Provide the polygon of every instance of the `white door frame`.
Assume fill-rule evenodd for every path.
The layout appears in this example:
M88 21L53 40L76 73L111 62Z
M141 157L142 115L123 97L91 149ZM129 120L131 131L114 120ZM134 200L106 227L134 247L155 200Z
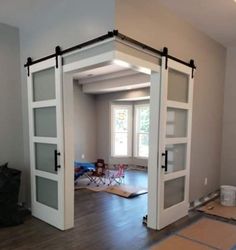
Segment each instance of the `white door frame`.
M30 154L31 176L31 207L32 215L64 231L64 195L65 197L64 188L64 147L63 124L62 99L62 74L61 57L58 57L58 67L56 67L56 62L55 58L50 59L46 61L41 62L34 65L30 66L30 73L27 79L28 89L28 102L29 124L29 136ZM39 101L33 101L33 74L49 68L55 68L55 99L51 100ZM53 144L57 145L57 150L60 154L59 160L61 168L55 174L43 171L36 169L35 156L35 143ZM34 110L37 108L45 108L48 107L56 107L56 123L57 137L38 137L34 135ZM43 204L37 201L36 191L36 176L37 176L58 182L57 183L58 193L58 210Z
M150 137L149 144L150 146L148 164L148 219L147 224L149 228L156 229L160 229L169 224L184 216L188 212L189 180L190 150L191 142L191 131L192 109L193 81L190 77L192 69L169 59L167 64L172 68L188 74L190 83L189 92L190 103L186 104L181 104L177 102L167 101L167 85L168 79L167 72L162 65L162 71L158 61L155 63L149 61L114 49L111 51L101 53L61 66L61 57L58 57L58 69L56 66L55 58L30 66L30 74L28 78L29 118L30 142L32 197L32 209L33 215L63 230L74 227L74 153L73 90L73 75L78 72L113 63L120 63L139 72L145 73L150 75L151 88L150 93ZM186 170L165 177L161 168L162 160L162 154L165 148L164 147L168 140L172 143L174 142L165 138L166 110L166 106L180 108L188 110L188 138L177 138L177 143L183 142L187 142L187 165ZM57 144L61 154L60 162L62 166L58 172L58 176L47 173L43 173L35 169L34 142L51 143ZM33 102L32 81L32 73L51 67L55 67L56 87L56 100L52 101ZM38 138L34 137L34 123L33 112L34 108L45 107L51 106L57 107L57 125L58 133L57 138ZM36 175L58 181L59 205L58 213L50 208L36 201L35 177ZM185 193L184 202L179 206L174 208L163 210L163 182L177 176L183 176L180 174L184 174L187 188ZM162 58L163 63L166 58ZM173 211L178 215L174 215ZM99 50L99 43L97 47Z
M160 133L159 148L158 177L158 206L157 229L159 230L183 217L188 214L189 206L189 185L190 167L191 145L192 116L193 94L193 87L194 81L192 75L192 68L189 67L175 61L168 59L168 66L166 69L166 59L165 57L162 58L161 89L161 98L160 121ZM172 69L184 74L188 76L188 99L187 103L180 102L167 100L168 84L168 69ZM186 144L186 151L185 166L184 170L182 170L170 173L165 173L165 171L162 167L163 163L163 153L165 153L166 145L180 144L182 143ZM186 137L176 138L166 138L167 112L167 107L171 108L175 108L185 110L187 113L187 133ZM164 209L164 186L165 182L179 178L180 177L185 177L184 190L184 197L183 201L179 203L168 208Z
M160 116L160 107L161 103L160 96L161 91L160 72L152 72L150 82L151 80L150 93L150 120L149 143L149 147L148 170L148 204L147 223L148 227L154 229L158 229L157 225L158 215L158 182L157 184L158 178L158 171L159 151L159 138Z
M160 72L161 70L157 60L157 64L142 59L116 50L101 54L80 60L63 66L63 82L64 104L64 124L65 128L64 132L65 136L65 186L65 204L66 208L65 213L66 228L70 228L74 226L74 185L73 187L74 166L73 121L73 74L76 72L86 70L98 66L110 64L115 61L128 66L139 72L145 73L151 75L151 93L150 110L151 114L150 129L150 146L148 165L148 227L155 229L157 229L157 162L158 152L157 154L158 146L158 128L160 97Z

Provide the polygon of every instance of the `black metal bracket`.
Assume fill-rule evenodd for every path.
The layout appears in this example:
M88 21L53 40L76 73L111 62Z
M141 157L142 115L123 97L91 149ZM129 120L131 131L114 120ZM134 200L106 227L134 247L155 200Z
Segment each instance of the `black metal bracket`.
M118 32L118 30L114 30L113 32L114 36L115 36L122 40L132 44L143 49L144 50L146 50L154 54L162 56L162 52L156 49L145 44L140 42L125 35Z
M58 68L58 55L59 57L62 53L60 46L56 46L55 49L56 65L56 68Z
M111 37L110 38L114 36L115 32L118 32L114 30L112 31L108 31L107 35L109 36L107 37Z
M190 65L192 68L192 78L194 78L194 71L196 68L195 63L193 59L190 60Z
M114 36L118 36L119 34L118 30L113 30L113 34Z
M165 57L165 69L169 68L168 67L168 48L166 47L163 48L162 56Z
M30 57L28 57L27 60L27 75L30 76L30 66L32 62L32 58Z

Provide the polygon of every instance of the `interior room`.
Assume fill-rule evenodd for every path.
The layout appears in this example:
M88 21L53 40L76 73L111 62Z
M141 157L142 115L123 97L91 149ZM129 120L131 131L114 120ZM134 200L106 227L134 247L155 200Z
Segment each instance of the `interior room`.
M104 162L109 165L124 164L128 167L139 168L147 171L148 161L148 148L149 114L150 86L149 76L129 70L125 70L107 73L108 67L106 72L104 68L105 73L97 75L95 69L92 73L86 71L76 75L74 82L74 116L75 142L75 160L81 162L96 162L97 159L104 159ZM146 114L144 122L146 127L139 131L139 116ZM112 87L108 89L104 89L102 85L103 81L109 81ZM113 81L124 82L123 86L116 87L116 84L112 84ZM123 127L117 128L113 127L115 123L119 123ZM98 85L98 76L100 80ZM87 77L83 77L86 73ZM144 134L140 135L141 131ZM132 82L132 84L127 83Z
M75 162L86 162L95 163L97 159L104 159L105 165L114 166L118 164L124 164L126 169L139 169L147 172L148 160L148 152L149 108L149 101L150 97L149 88L136 89L130 90L122 90L118 92L94 94L88 94L84 93L81 86L76 82L74 86L74 90L75 94L74 98L75 104L75 124L74 126L76 134L75 150ZM111 131L115 130L113 123L121 123L125 121L122 128L125 132L125 137L118 138L119 134L115 135L118 137L116 145L112 144L115 139ZM139 120L137 116L139 116L141 111L144 117L145 114L143 123L146 125L140 133L137 127ZM114 116L116 112L118 115Z
M92 0L10 1L3 0L0 4L0 218L0 249L115 249L155 249L159 250L176 249L226 249L233 250L236 246L236 222L235 129L236 119L234 114L236 66L235 1L173 0L104 0L96 1Z
M140 211L143 211L143 216L147 215L148 169L149 143L150 105L150 76L125 67L125 69L115 64L91 69L73 74L74 137L75 163L75 218L80 218L80 210L81 203L85 206L87 199L94 199L95 196L100 197L100 203L97 204L98 209L105 204L110 200L115 200L125 203L122 199L130 199L134 206L138 206ZM97 173L100 169L98 163L101 163L102 171ZM113 209L114 203L110 202L110 209ZM98 194L103 191L107 194ZM113 199L113 195L119 196ZM143 195L145 197L137 197ZM114 225L116 223L113 218Z

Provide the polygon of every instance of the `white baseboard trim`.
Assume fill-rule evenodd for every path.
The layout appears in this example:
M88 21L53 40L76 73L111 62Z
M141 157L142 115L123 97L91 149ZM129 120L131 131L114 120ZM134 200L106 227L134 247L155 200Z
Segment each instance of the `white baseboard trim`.
M193 201L193 202L190 203L189 211L190 211L204 205L205 204L210 201L215 199L220 196L220 190L216 190L216 191L210 193L206 196L205 196Z

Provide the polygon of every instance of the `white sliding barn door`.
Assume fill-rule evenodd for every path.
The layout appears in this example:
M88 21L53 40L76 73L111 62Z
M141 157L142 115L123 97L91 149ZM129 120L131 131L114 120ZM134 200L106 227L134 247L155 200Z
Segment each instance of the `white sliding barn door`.
M192 68L189 67L172 60L168 59L168 67L166 68L165 58L162 58L161 87L160 123L159 132L159 142L158 181L158 198L157 229L161 229L170 224L187 215L189 207L189 185L191 145L192 112L193 88Z
M28 80L28 95L29 117L30 156L31 178L31 193L32 215L62 230L64 229L64 163L63 136L62 103L62 77L61 58L58 56L58 67L56 67L56 59L54 58L30 66Z

